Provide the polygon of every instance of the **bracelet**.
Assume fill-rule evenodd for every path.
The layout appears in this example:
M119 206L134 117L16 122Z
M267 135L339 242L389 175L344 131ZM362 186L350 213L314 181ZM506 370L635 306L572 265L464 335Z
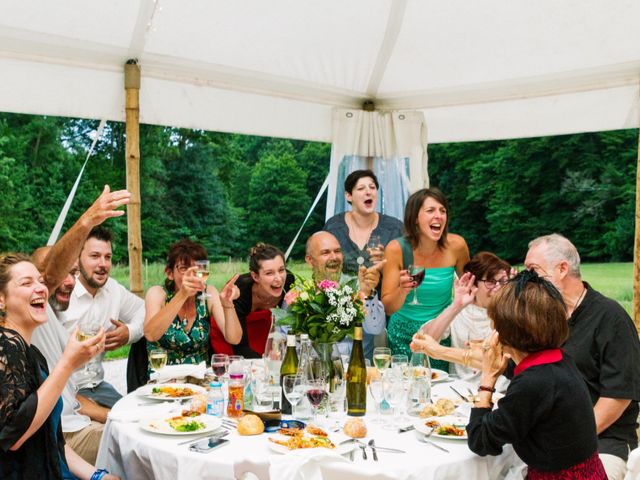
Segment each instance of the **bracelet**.
M462 360L463 366L468 367L470 362L470 355L471 351L467 349L464 353L463 356L463 362Z
M90 480L100 480L106 475L110 473L105 469L97 469L92 475L90 478Z
M493 387L489 387L481 385L478 387L478 391L484 391L492 393L495 393L496 391L497 390Z
M236 307L233 304L229 306L227 306L223 304L222 305L223 309L233 309Z
M369 295L365 297L365 300L370 300L375 299L373 298L377 295L377 291L374 287L374 289L372 289Z

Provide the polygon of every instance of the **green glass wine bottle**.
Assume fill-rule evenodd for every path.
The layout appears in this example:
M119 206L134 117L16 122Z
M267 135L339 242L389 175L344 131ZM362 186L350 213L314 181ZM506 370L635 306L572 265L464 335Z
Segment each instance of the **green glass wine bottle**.
M292 407L284 393L283 383L285 375L296 375L298 367L298 359L296 351L296 336L291 334L287 336L287 348L281 367L280 372L281 398L281 413L290 415L292 412Z
M356 324L354 328L354 338L352 350L347 373L347 414L350 416L364 416L366 412L366 386L367 374L362 342L362 324Z

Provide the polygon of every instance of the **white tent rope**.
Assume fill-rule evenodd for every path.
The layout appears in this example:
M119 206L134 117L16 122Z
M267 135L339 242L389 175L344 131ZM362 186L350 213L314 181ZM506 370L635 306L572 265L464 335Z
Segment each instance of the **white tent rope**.
M320 199L326 190L329 184L329 176L328 174L313 202L301 226L298 231L293 240L287 249L285 255L285 262L288 258L301 232Z
M103 130L106 123L106 119L102 119L99 125L92 143L83 165L70 192L62 209L59 215L55 225L50 235L47 245L51 246L55 244L58 238L72 202L75 196L76 191L87 163L94 150L95 146L102 135Z

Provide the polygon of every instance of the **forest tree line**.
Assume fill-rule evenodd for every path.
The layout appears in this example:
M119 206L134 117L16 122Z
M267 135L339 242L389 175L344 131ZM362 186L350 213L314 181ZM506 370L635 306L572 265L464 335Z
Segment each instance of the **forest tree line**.
M585 261L627 261L632 259L634 226L637 129L528 139L429 145L429 174L432 186L440 187L450 200L450 230L464 236L472 252L490 250L511 261L522 262L528 239L557 230L573 240ZM142 125L140 131L143 256L150 261L162 260L170 243L186 236L204 243L212 260L246 257L250 245L263 240L285 249L292 240L329 170L330 144ZM46 242L87 153L98 121L0 113L0 190L4 196L0 206L0 251L31 251ZM67 229L100 193L105 183L116 189L125 188L125 129L123 123L109 122L89 161L63 230ZM326 201L324 197L308 222L292 255L302 259L306 237L323 226ZM115 234L114 260L127 262L126 217L108 221Z

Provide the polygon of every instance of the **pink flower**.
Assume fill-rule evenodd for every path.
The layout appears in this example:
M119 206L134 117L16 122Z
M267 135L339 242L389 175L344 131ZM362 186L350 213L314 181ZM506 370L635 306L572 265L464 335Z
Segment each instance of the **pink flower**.
M284 299L288 306L294 303L297 299L299 295L298 291L293 289L288 291L285 295Z
M337 282L330 280L325 279L320 282L319 282L318 286L321 290L325 291L329 289L335 289L339 286Z

